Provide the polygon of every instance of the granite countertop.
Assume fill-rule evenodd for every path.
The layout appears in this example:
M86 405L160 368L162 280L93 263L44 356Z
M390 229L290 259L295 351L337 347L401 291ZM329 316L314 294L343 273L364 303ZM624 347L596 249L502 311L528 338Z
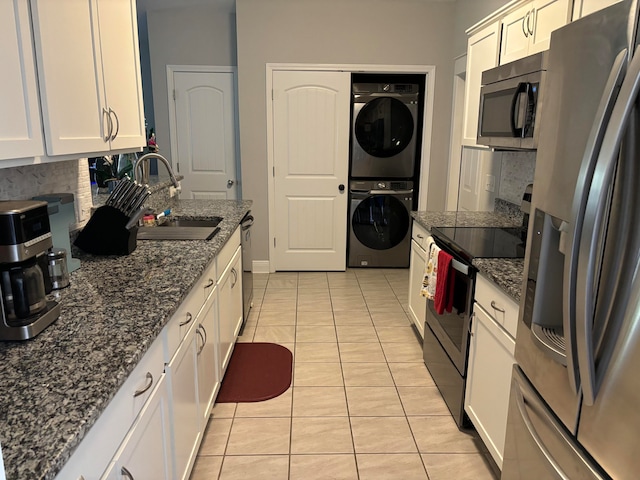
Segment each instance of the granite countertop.
M428 230L434 227L498 227L502 228L521 227L520 221L516 218L505 213L497 212L463 212L451 211L443 212L415 211L410 214L418 224ZM524 259L496 258L479 258L472 261L480 273L495 283L516 301L520 302L520 289L522 282L524 267Z
M210 241L138 241L136 250L127 256L94 256L80 252L76 255L82 262L81 268L70 275L71 285L60 292L61 316L38 336L30 341L0 343L0 377L2 381L0 392L0 441L7 479L53 479L151 345L199 277L230 237L251 205L250 201L202 200L178 200L173 210L175 216L198 217L221 216L220 232Z

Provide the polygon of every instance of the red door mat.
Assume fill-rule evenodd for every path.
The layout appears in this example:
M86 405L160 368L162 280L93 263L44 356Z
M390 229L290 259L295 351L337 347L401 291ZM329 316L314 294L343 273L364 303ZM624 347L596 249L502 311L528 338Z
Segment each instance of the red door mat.
M236 343L219 392L215 403L256 402L267 400L278 396L285 392L291 385L293 356L290 350L280 345L271 343Z

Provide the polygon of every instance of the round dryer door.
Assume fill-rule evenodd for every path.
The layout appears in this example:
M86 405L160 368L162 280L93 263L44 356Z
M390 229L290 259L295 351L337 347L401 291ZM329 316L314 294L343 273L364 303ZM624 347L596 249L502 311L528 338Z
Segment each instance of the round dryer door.
M366 247L377 250L384 250L392 248L401 243L407 234L410 224L410 218L407 209L399 199L389 195L374 195L368 197L358 204L351 219L353 232L358 240Z
M388 97L380 97L366 103L357 115L354 125L356 139L361 148L370 155L380 158L389 158L403 151L411 141L414 129L413 115L404 103L394 98Z

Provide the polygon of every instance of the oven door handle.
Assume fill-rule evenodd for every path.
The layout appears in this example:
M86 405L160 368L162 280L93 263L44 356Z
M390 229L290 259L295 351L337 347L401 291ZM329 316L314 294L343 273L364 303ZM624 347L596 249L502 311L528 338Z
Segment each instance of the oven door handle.
M465 264L454 259L452 259L451 264L452 268L466 276L469 276L469 266Z

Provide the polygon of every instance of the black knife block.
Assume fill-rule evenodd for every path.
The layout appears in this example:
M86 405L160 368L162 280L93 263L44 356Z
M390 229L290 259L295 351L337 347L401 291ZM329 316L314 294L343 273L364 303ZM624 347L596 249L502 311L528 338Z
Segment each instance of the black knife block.
M88 253L99 255L128 255L136 249L137 245L137 235L138 227L134 226L130 229L125 228L129 218L121 211L111 206L105 205L98 208L91 217L85 227L79 234L74 243L75 246Z

